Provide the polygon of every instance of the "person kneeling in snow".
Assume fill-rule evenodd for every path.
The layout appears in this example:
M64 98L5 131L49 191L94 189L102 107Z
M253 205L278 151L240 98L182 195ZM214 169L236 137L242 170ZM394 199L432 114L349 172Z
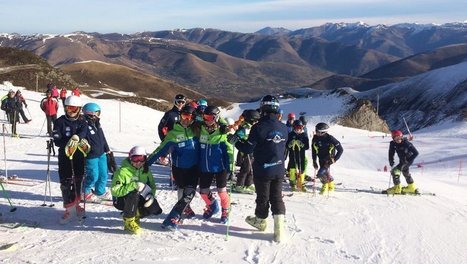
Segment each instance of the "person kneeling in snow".
M111 191L116 200L114 198L114 206L119 210L123 210L124 229L133 234L137 234L141 233L141 228L139 225L139 220L151 214L158 215L162 213L162 210L155 198L156 189L153 176L148 167L145 163L147 158L147 154L144 148L139 146L134 146L129 153L129 157L123 160L120 168L116 170L113 177Z

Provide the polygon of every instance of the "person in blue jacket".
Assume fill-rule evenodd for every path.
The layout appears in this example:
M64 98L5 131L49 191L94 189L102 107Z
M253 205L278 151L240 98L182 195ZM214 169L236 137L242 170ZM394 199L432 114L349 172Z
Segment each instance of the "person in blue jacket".
M98 203L103 200L112 200L111 192L106 187L108 178L107 153L110 153L110 149L107 142L104 132L100 123L100 119L101 109L99 105L91 102L84 105L82 111L88 127L88 133L87 140L91 146L91 150L86 157L86 174L83 191L84 192L83 199L90 202Z
M239 137L235 134L229 136L229 142L233 143L239 150L245 153L253 153L254 160L253 167L254 182L257 196L256 203L255 215L246 217L246 222L256 228L262 231L266 230L269 207L271 208L274 219L274 240L280 243L284 232L284 218L286 210L282 197L282 184L285 173L285 157L286 143L288 139L288 127L277 119L277 114L279 110L279 101L275 96L267 95L262 98L260 108L262 117L259 120L252 128L246 141L239 141Z
M89 150L89 146L86 139L88 131L86 123L84 119L80 114L82 105L80 97L75 96L69 96L65 101L65 114L54 121L52 134L55 145L58 147L58 161L60 184L65 211L59 222L64 224L75 218L81 218L84 214L84 210L79 206L80 200L82 183L85 166L85 156ZM78 149L81 151L76 151Z
M199 178L198 160L199 152L199 142L193 130L192 125L195 117L194 115L195 109L187 104L181 110L179 120L167 134L159 147L149 156L146 164L150 167L159 157L167 155L171 152L172 160L172 173L178 188L178 200L170 212L162 223L162 228L172 230L177 229L183 218L192 218L196 215L191 209L189 205L195 194Z

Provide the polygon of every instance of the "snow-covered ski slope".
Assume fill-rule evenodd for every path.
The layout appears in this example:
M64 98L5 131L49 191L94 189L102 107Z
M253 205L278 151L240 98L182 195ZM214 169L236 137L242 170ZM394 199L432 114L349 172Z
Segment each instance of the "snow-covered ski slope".
M233 205L228 239L226 235L227 226L219 223L219 214L209 220L202 220L203 203L197 194L192 206L198 218L185 221L178 232L162 231L159 225L176 200L176 192L168 187L168 167L152 166L158 187L157 198L164 210L163 215L142 220L143 234L137 237L123 232L121 216L117 210L106 205L86 204L87 218L83 226L75 223L60 226L58 219L62 213L56 156L51 161L53 207L43 207L45 184L40 184L33 187L4 184L17 210L10 214L8 202L1 196L0 205L3 221L27 220L39 222L39 227L0 228L0 244L17 243L14 251L0 251L0 263L253 263L467 263L467 123L447 123L415 132L413 143L421 153L411 170L417 186L422 190L436 192L436 196L390 196L358 192L354 189L387 188L390 173L382 171L387 162L387 151L390 139L383 134L333 125L329 132L340 140L344 148L344 155L331 169L336 181L343 183L334 194L321 196L311 193L297 193L292 196L285 195L288 241L280 244L272 242L273 220L269 218L267 232L258 232L243 221L245 217L254 213L255 195L232 194ZM102 124L109 142L119 162L133 145L142 145L152 152L158 140L156 129L162 113L142 106L110 100L93 100L102 106ZM18 125L18 132L23 138L5 138L8 175L15 174L23 178L45 180L47 165L45 127L38 137L44 118L38 104L43 95L28 91L22 91L28 102L33 122ZM308 129L311 133L317 122L330 120L343 110L341 99L330 96L324 97L281 101L285 113L305 111L309 120ZM258 103L236 105L224 115L236 118L245 108L258 108ZM7 94L7 88L0 86L0 94ZM290 188L284 183L284 193L290 193ZM308 175L314 173L309 160ZM2 159L0 169L4 172L5 165Z

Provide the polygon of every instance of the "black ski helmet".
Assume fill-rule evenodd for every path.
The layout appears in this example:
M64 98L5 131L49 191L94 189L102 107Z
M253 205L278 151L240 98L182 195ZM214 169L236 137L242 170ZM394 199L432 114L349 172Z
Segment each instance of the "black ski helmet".
M261 101L260 108L262 113L278 113L280 105L278 100L275 96L269 95L267 95L263 97Z
M300 120L294 120L293 125L293 127L298 127L299 126L303 128L304 126L303 122Z
M204 112L204 114L209 115L214 115L218 116L220 113L220 111L218 107L216 106L211 105L207 107L206 108Z
M321 132L326 133L328 131L329 127L326 123L321 123L323 122L319 123L318 123L315 128L316 133L317 132Z
M248 109L243 111L242 116L243 116L245 121L251 124L259 120L260 119L260 115L259 112L253 109Z
M305 116L303 115L302 114L299 118L299 119L302 123L305 127L307 124L307 120Z

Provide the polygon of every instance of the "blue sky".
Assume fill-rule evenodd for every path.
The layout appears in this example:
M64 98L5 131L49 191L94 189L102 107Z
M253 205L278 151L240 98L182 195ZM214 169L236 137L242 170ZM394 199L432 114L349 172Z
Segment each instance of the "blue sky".
M108 33L114 32L123 33L130 33L194 27L211 28L242 32L254 32L267 26L276 27L284 27L292 30L320 25L329 22L355 22L362 21L371 25L380 24L391 24L407 22L430 23L462 22L467 20L467 5L464 0L300 0L240 0L236 1L218 0L176 0L162 1L136 0L132 1L110 0L65 0L0 0L0 32L28 34L37 33L48 33L59 34L77 31Z

